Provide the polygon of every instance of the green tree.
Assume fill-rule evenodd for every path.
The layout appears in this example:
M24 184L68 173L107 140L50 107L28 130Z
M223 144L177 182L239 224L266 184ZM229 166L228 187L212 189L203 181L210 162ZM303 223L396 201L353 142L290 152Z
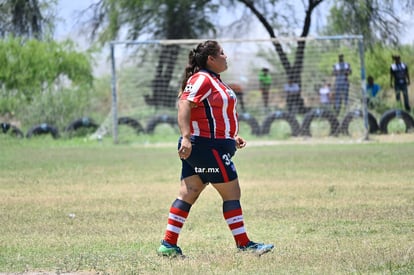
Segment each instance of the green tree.
M371 49L376 44L396 46L400 44L400 36L401 32L404 28L404 23L401 16L402 11L412 11L414 7L414 2L409 0L401 0L397 1L389 0L336 0L330 10L327 20L327 24L323 32L326 34L362 34L366 45Z
M216 30L215 26L212 22L212 16L216 14L218 10L218 5L209 0L182 0L178 1L174 0L137 0L133 1L125 0L102 0L91 6L94 16L85 23L90 26L92 37L103 43L121 38L134 40L142 36L148 37L150 39L190 39L200 37L209 33L214 34ZM171 86L174 69L180 49L179 45L162 45L154 77L153 90L152 96L146 98L147 103L151 105L173 107L175 102L177 91L175 85ZM120 37L124 30L126 31L126 37ZM164 100L155 100L160 98Z
M244 4L257 18L266 30L271 38L277 38L276 32L274 28L275 24L274 19L277 18L290 18L282 14L279 9L269 9L269 6L274 7L279 3L284 1L273 0L268 2L264 1L238 0L237 1ZM287 55L280 42L276 41L272 42L287 76L294 79L299 82L303 67L303 58L306 45L306 40L298 40L294 61L290 62ZM300 37L307 37L309 34L311 26L311 21L314 10L325 0L308 0L307 6L305 8L305 16L303 19L302 31L301 32ZM291 11L292 9L288 7L287 11Z
M72 114L80 113L85 108L89 91L92 86L93 79L92 70L92 59L90 53L82 53L75 50L76 46L72 41L57 42L50 39L53 31L55 18L53 9L58 0L5 0L0 2L0 67L0 115L7 114L13 116L17 116L20 121L27 124L43 122L53 123L58 122L61 126L63 121Z
M88 7L93 13L92 17L87 19L85 23L87 24L91 31L92 39L96 38L103 43L118 39L127 39L134 40L142 36L145 36L151 39L187 39L196 38L207 33L215 31L215 26L212 22L212 16L217 13L219 6L210 0L137 0L133 1L127 0L102 0ZM126 30L126 37L121 37L123 30Z
M25 40L20 37L10 37L0 40L0 73L0 92L3 100L10 99L24 104L32 102L32 99L46 91L51 90L57 85L69 81L75 86L84 85L92 86L93 80L91 58L90 54L77 52L72 41L66 41L58 43L54 41L44 42L35 39ZM12 110L0 110L0 113L4 112Z
M41 39L47 34L53 30L54 23L54 17L50 14L47 16L44 15L56 4L56 0L43 1L35 0L5 0L0 2L0 37L5 37L9 35L13 35L23 37Z

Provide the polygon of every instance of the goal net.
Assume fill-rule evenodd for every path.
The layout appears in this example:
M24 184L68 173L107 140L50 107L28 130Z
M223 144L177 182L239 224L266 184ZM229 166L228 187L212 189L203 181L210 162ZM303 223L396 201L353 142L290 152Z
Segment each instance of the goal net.
M240 121L240 134L244 136L252 135L268 139L282 140L292 138L303 138L366 139L370 129L375 126L375 118L371 117L364 106L364 89L365 81L362 36L339 36L335 37L290 38L251 40L217 39L227 56L228 70L221 74L222 79L234 90L238 99L238 110ZM122 139L123 127L129 127L136 135L165 135L159 128L168 127L175 134L179 133L176 118L176 102L184 70L188 60L189 51L205 40L161 40L159 41L115 41L111 43L112 71L112 111L96 132L94 136L112 135L115 143Z

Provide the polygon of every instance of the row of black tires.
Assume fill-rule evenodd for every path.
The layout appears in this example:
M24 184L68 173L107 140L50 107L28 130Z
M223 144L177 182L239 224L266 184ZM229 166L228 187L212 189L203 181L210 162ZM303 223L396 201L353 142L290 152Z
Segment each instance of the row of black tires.
M325 109L318 108L310 110L305 116L301 125L294 114L284 111L276 111L269 114L265 119L261 126L253 116L245 112L239 116L239 120L246 123L250 126L252 135L266 135L270 133L271 126L274 121L281 120L285 121L289 124L292 136L311 136L311 124L316 119L326 120L330 126L330 135L335 136L340 134L349 135L349 127L352 121L356 118L363 118L363 112L360 110L355 110L347 113L341 122L332 111ZM398 109L393 109L385 112L380 118L378 123L374 115L368 112L368 125L369 133L374 134L379 133L388 134L388 124L393 120L397 118L404 121L407 131L414 128L414 120L409 113ZM145 133L152 134L158 124L166 123L174 127L178 124L175 116L165 115L158 115L149 120L146 129L136 120L130 117L121 117L117 120L119 125L126 125L134 129L137 134ZM82 128L90 128L95 131L99 125L88 117L84 117L73 121L63 130L70 136L76 131ZM44 122L43 124L33 126L25 135L28 139L35 135L51 134L53 138L59 138L60 134L57 128ZM15 126L8 123L1 123L0 126L3 133L10 133L17 137L24 137L23 132Z
M336 136L340 134L349 135L349 127L352 121L357 118L363 118L363 112L360 110L349 111L342 120L341 122L332 111L325 109L317 108L311 110L305 114L305 115L301 125L295 115L285 111L276 111L267 116L261 127L255 118L247 114L243 114L239 117L240 121L246 121L250 126L252 130L252 134L259 135L266 135L270 133L272 123L276 120L285 120L290 126L292 136L311 136L311 125L313 121L317 119L322 120L326 120L330 126L330 136ZM369 133L374 134L380 133L384 134L388 134L388 126L391 121L395 119L402 119L406 127L406 132L414 128L414 120L409 113L398 109L387 110L380 118L379 123L372 113L368 112L367 121Z
M49 134L55 139L60 137L60 133L58 129L54 126L46 123L39 124L34 126L27 131L26 135L17 127L9 123L0 123L1 132L5 134L9 133L15 137L24 138L22 137L30 138L34 136L40 135ZM148 123L147 127L145 128L136 120L130 117L120 117L118 120L118 125L126 125L134 129L137 134L145 133L152 134L154 131L156 126L161 123L167 123L174 127L177 123L176 119L168 115L160 115L152 118ZM86 117L82 117L71 122L63 131L70 137L78 130L83 129L89 129L92 131L96 130L99 126L93 119Z

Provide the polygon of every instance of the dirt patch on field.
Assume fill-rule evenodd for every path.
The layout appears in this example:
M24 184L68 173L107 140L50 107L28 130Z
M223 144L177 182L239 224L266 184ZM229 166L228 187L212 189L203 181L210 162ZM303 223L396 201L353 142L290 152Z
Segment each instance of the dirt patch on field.
M414 142L414 133L410 133L408 134L396 134L378 135L374 135L370 136L370 140L374 141L390 143L401 143Z

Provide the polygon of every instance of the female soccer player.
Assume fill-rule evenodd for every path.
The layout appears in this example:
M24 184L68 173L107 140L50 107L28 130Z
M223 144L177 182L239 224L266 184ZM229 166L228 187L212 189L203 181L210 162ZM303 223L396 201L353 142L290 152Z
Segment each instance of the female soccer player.
M233 235L237 248L243 251L252 251L261 255L272 250L274 246L270 244L255 243L250 240L245 230L244 223L240 201L241 193L236 169L231 158L237 149L245 147L246 141L238 135L238 124L236 108L236 94L221 79L219 74L227 69L227 58L218 42L209 40L200 44L190 52L178 104L178 123L181 134L178 145L178 154L182 161L181 182L178 196L171 206L165 235L158 250L158 255L169 256L183 255L177 243L179 235L192 206L206 186L210 182L223 199L223 215Z

